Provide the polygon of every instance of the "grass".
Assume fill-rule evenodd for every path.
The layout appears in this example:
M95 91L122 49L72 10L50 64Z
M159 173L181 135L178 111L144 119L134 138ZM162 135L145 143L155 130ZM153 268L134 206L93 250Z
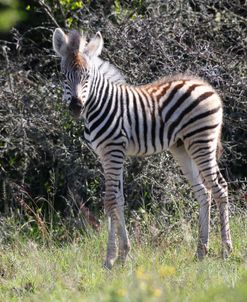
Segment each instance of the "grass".
M212 230L210 255L202 262L195 261L194 255L196 244L196 230L188 226L186 232L180 233L184 226L173 230L155 240L150 234L143 234L143 243L135 244L134 235L131 236L132 246L131 255L124 267L115 266L113 270L109 272L102 268L102 264L105 253L106 229L102 230L99 234L93 233L87 236L62 245L55 242L38 243L22 236L16 236L14 240L1 245L0 254L0 301L95 301L99 302L130 301L241 301L247 301L247 223L244 217L235 217L231 219L232 235L234 243L234 252L226 262L220 258L220 243L218 230Z

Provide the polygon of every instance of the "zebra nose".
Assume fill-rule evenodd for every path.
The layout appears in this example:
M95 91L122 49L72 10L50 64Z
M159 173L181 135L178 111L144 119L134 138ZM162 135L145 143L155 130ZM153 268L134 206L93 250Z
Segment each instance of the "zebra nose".
M75 97L72 97L69 107L69 110L74 114L72 115L79 116L80 114L82 109L82 105L79 99Z

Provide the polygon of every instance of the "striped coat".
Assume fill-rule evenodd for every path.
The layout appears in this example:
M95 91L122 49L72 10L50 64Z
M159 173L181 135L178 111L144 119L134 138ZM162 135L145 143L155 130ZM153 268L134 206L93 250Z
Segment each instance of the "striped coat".
M127 142L126 155L148 155L160 152L167 149L180 140L189 142L193 139L194 145L189 147L195 150L196 144L194 138L198 135L199 137L203 135L209 136L209 132L216 131L217 138L221 127L222 115L222 105L219 97L212 87L200 79L183 76L177 76L160 80L151 84L136 87L123 84L113 85L108 85L106 95L111 94L114 96L105 101L102 94L101 102L98 106L102 112L100 114L90 106L86 107L85 113L86 131L86 139L92 144L93 149L102 148L109 143L109 138L113 137L121 123L121 130L126 138ZM102 121L108 121L102 126ZM216 120L212 124L212 118Z
M103 40L99 32L87 44L84 36L74 30L67 35L60 29L56 29L53 36L53 48L61 58L61 68L66 78L65 85L65 96L70 102L70 109L76 117L83 117L85 125L85 137L99 157L103 166L105 178L105 190L104 203L106 212L109 218L109 233L107 253L105 264L106 268L111 268L117 258L124 263L130 248L130 244L125 224L123 209L124 200L123 195L123 163L126 155L147 155L154 154L166 149L170 150L182 169L184 175L190 183L200 205L199 222L199 236L197 252L198 258L202 259L208 252L211 194L219 206L221 227L222 247L222 254L224 258L230 253L232 246L229 225L227 184L220 172L217 162L217 157L221 150L220 140L223 112L221 99L214 89L206 82L198 78L185 75L178 75L174 77L167 77L152 83L140 86L134 86L127 84L117 69L107 62L103 61L99 58L103 45ZM117 237L119 244L117 248Z

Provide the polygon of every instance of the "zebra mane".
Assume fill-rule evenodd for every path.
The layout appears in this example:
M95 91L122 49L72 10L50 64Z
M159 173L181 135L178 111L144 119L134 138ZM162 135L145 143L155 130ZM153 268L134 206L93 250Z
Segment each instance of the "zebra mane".
M119 83L117 84L123 83L127 82L126 81L124 77L117 67L116 67L107 61L105 61L98 57L94 58L94 65L98 71L102 74L104 78L114 83Z

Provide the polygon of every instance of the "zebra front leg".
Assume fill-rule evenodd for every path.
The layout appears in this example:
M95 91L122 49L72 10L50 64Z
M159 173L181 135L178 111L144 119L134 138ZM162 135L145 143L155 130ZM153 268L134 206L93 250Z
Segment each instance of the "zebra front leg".
M119 213L120 217L119 221L118 234L119 244L118 259L119 263L124 264L126 260L128 254L130 250L130 244L128 236L128 234L125 223L124 212L124 200L122 197L119 204Z
M117 207L118 209L116 194L115 190L113 189L115 186L115 182L108 176L106 176L105 185L106 186L106 190L104 200L104 206L106 213L108 217L108 236L107 253L104 265L107 269L111 269L114 264L114 263L117 258L117 245L116 236L118 228L119 220Z
M108 237L108 241L107 254L105 263L105 267L111 269L117 257L121 263L124 263L128 253L129 249L129 241L125 224L124 213L124 203L122 179L123 161L118 154L113 153L110 157L109 154L103 163L103 165L105 176L105 198L104 203L106 212L109 218ZM119 242L119 256L117 253L117 249L116 236L118 236Z
M118 261L122 264L124 264L126 260L128 253L130 249L130 244L126 227L124 213L124 202L123 183L123 170L122 168L119 183L119 193L120 195L118 199L118 203L120 219L119 220L120 222L118 230L119 242L119 248Z
M124 200L122 196L116 196L117 205L115 210L109 215L108 222L108 239L107 254L104 266L109 269L111 269L117 259L122 264L124 264L127 256L130 249L130 245L127 230L125 225L125 221L123 208L123 204ZM109 205L105 204L106 211ZM119 243L119 247L117 247L117 239ZM117 236L118 238L116 238L116 234Z
M107 251L107 255L104 263L104 267L108 269L111 269L117 257L117 253L116 234L116 224L110 215L109 217L108 215L108 238Z

